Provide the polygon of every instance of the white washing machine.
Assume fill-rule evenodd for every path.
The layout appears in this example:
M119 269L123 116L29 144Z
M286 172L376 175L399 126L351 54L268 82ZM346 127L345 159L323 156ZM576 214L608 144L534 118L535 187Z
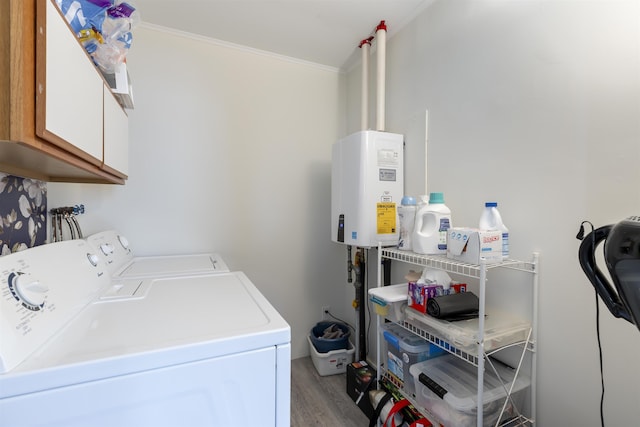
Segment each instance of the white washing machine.
M243 273L234 272L112 281L107 264L85 240L72 240L42 246L0 258L0 426L288 426L290 418L290 327Z
M158 277L229 272L228 266L218 253L206 253L182 255L154 256L139 257L134 255L128 239L114 230L108 230L91 235L85 238L98 255L104 259L114 279L138 278L143 277Z

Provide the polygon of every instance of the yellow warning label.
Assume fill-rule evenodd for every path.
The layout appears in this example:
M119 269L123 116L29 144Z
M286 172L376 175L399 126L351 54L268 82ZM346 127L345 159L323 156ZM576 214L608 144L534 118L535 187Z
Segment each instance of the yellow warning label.
M377 234L392 234L396 233L396 204L394 203L384 202L386 203L377 203Z

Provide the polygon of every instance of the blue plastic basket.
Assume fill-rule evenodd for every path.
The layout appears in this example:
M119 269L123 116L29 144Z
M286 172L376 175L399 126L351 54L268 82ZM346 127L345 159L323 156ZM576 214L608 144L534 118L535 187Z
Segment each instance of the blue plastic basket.
M317 323L311 330L310 337L314 346L319 353L324 353L335 350L342 349L347 349L349 346L349 340L350 332L348 326L343 323L337 322L324 321ZM344 334L342 337L334 339L327 339L322 337L324 330L335 324Z

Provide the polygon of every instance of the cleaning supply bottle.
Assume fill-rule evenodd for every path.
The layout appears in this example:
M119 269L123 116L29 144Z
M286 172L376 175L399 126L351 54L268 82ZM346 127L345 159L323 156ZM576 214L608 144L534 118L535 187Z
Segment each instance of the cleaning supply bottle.
M443 193L434 192L430 194L429 198L427 203L420 207L416 213L415 225L412 243L414 252L421 254L446 254L447 247L446 243L448 229L452 226L451 215L451 211L444 203Z
M401 201L401 205L398 207L399 227L399 234L398 249L403 250L412 250L412 236L415 222L416 206L416 200L410 196L404 196Z
M508 229L504 224L497 208L497 202L486 202L485 207L481 215L479 222L479 228L483 230L497 230L502 232L502 255L503 259L508 259L509 253L509 233Z

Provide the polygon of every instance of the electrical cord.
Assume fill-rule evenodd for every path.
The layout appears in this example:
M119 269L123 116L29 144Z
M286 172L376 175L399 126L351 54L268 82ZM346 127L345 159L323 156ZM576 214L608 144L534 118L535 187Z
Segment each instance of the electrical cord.
M596 314L596 331L598 344L599 354L600 371L601 379L601 389L600 410L600 414L601 426L604 427L604 404L605 388L603 370L603 357L601 341L600 332L600 313L598 297L597 291L595 294Z
M596 317L596 333L599 355L599 362L601 381L600 415L601 426L605 427L604 418L604 408L605 388L603 366L603 356L600 331L600 311L598 293L594 287L595 295ZM591 228L592 250L593 248L592 259L592 264L595 265L595 242L594 225L589 221L583 221L580 226L579 232L576 236L576 239L583 240L584 236L584 225L588 224Z

